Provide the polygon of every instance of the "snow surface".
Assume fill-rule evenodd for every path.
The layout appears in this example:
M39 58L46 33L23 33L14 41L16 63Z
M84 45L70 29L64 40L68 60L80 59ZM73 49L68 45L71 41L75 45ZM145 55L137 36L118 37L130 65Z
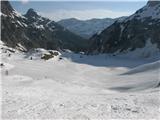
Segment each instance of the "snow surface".
M18 43L16 47L16 49L23 51L27 51L27 50L24 46L19 43Z
M15 10L14 9L13 13L16 17L20 17L24 19L26 19L26 17L22 16L21 13L20 13Z
M5 119L69 119L73 120L78 119L82 120L97 119L105 119L103 120L112 119L160 119L160 103L159 94L160 90L158 86L160 81L159 76L160 61L155 59L128 58L121 56L99 55L89 56L77 54L70 52L61 53L58 57L63 59L51 59L47 61L40 59L40 57L35 55L36 59L30 60L26 58L27 54L18 52L12 53L10 57L7 55L11 52L3 53L2 51L1 56L4 65L1 69L2 79L1 83L2 87L2 118ZM43 49L38 49L39 54L48 52ZM8 74L5 73L7 69Z
M38 25L38 23L36 22L34 22L33 25L35 28L43 30L44 28L44 26L42 25Z
M50 51L51 52L54 53L55 52L59 54L60 56L61 54L61 53L55 50L46 50L42 48L36 48L36 49L28 51L28 53L26 53L24 57L28 59L30 59L32 56L32 59L37 60L41 59L41 57L43 57L45 55L51 55ZM59 56L55 56L54 54L54 60L58 60L59 58ZM49 60L47 61L49 61L53 60L51 59Z

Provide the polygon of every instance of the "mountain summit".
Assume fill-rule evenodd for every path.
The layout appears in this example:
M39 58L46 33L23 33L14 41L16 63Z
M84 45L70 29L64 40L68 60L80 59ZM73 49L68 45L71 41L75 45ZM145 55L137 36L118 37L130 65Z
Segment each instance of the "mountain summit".
M157 1L149 0L147 4L148 6L153 7L159 4L160 1Z
M6 15L10 15L14 10L8 1L4 1L2 2L1 3L1 12Z
M27 17L32 17L36 18L39 17L39 16L35 10L31 8L30 8L25 15Z

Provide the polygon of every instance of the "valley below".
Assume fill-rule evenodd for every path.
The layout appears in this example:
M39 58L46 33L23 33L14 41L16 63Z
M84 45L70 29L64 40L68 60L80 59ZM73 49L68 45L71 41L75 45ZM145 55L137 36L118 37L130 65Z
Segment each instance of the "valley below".
M133 59L122 56L113 56L105 54L95 55L83 55L70 52L63 52L59 55L51 59L45 61L36 56L36 54L32 55L32 60L27 56L26 58L26 53L17 52L8 57L8 53L2 53L1 54L4 66L1 66L2 82L1 80L2 92L2 119L7 119L75 119L87 120L92 119L156 119L158 120L160 112L159 85L160 80L159 77L160 64L159 60L153 59L137 58Z

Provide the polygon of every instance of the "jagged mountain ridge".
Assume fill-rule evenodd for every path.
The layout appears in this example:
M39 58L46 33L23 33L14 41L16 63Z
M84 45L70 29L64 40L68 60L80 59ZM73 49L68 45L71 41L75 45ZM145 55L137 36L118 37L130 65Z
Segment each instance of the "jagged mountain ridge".
M69 49L75 51L85 51L87 47L86 46L86 40L79 36L74 34L60 25L55 22L50 20L47 18L42 17L36 13L33 9L29 9L27 13L24 16L19 14L19 13L14 10L8 1L1 1L1 6L2 6L1 10L2 14L1 13L2 27L2 41L7 45L11 47L23 46L27 50L39 47L47 49Z
M66 19L58 21L59 24L71 31L77 34L78 35L82 36L83 38L87 38L87 39L89 38L96 33L100 32L112 24L117 20L122 20L126 18L127 17L121 17L119 18L112 19L112 18L97 19L83 20L79 20L75 18Z
M137 11L136 12L136 13L130 16L124 20L119 22L120 21L117 21L103 31L99 35L97 34L93 35L90 40L91 40L91 45L89 49L89 53L95 53L93 52L100 53L121 53L126 52L133 51L138 48L143 48L148 45L145 44L149 43L153 44L157 46L157 49L160 49L160 5L160 1L149 1L144 7Z

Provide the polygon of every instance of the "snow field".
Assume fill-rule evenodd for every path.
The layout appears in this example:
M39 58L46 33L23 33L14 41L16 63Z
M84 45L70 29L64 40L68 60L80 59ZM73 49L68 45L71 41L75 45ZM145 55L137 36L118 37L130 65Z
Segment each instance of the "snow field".
M121 57L113 57L104 55L88 56L79 57L80 55L72 53L61 53L62 60L55 58L45 61L37 58L33 60L27 59L25 54L15 53L8 57L5 52L2 56L2 60L5 65L2 69L2 118L5 119L68 119L72 120L79 119L83 120L96 119L145 119L159 119L160 110L159 109L160 102L159 97L159 88L156 86L159 81L159 61L147 64L151 60L133 59L128 59ZM4 74L7 69L8 71L8 75Z

